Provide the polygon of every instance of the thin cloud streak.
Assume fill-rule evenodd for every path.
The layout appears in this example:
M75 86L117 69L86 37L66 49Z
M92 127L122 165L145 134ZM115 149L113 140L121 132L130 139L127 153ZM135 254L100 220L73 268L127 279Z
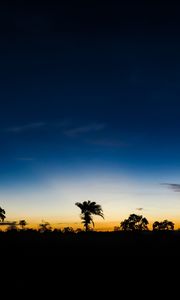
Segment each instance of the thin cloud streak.
M36 159L32 157L17 157L16 160L21 161L33 161Z
M161 183L161 185L164 185L168 187L174 191L175 192L180 192L180 184L170 183Z
M39 129L45 126L47 124L44 122L38 122L34 123L31 123L20 126L16 126L12 127L6 129L7 132L18 133L26 132L26 131Z
M106 127L106 125L102 123L95 123L91 124L78 127L71 128L64 131L64 134L69 137L74 137L72 138L78 137L83 134L94 132L101 131Z

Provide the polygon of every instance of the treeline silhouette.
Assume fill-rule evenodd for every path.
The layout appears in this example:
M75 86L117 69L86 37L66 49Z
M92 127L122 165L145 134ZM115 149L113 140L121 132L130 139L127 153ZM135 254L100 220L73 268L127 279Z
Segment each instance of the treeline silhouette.
M81 211L80 217L84 226L84 230L80 228L75 230L71 227L65 227L62 229L52 228L49 222L42 221L37 229L28 228L27 222L23 219L18 222L4 222L5 218L5 210L0 207L0 213L1 225L4 224L8 225L6 231L0 231L0 238L1 250L4 256L10 257L15 254L17 257L22 256L26 258L31 257L39 258L46 257L56 257L62 254L64 257L87 256L87 255L94 256L112 256L116 255L129 256L168 256L179 255L180 251L180 230L174 230L174 223L167 220L161 222L155 221L153 224L153 230L148 230L148 220L141 215L132 214L126 219L120 223L120 226L115 226L114 231L100 232L94 230L93 214L104 218L102 207L95 202L89 200L82 203L74 203Z
M0 231L0 250L1 266L3 281L1 280L2 287L7 285L9 290L14 286L13 290L22 291L23 287L28 292L39 289L41 293L49 289L55 292L64 290L64 293L73 292L79 294L79 286L90 288L98 282L102 277L105 284L104 290L108 286L111 279L113 282L111 290L111 295L114 288L114 275L118 282L115 286L119 289L119 282L123 283L121 289L128 284L135 282L134 275L141 283L143 279L138 276L144 276L152 265L152 272L156 271L161 274L163 267L167 268L168 262L175 267L179 260L180 246L180 230L174 230L174 224L167 220L160 222L156 221L153 225L153 230L148 230L148 220L141 215L132 214L111 231L103 232L94 230L93 214L104 218L102 207L92 201L87 201L75 204L81 211L80 215L84 229L79 228L75 230L71 227L65 227L61 229L53 229L48 221L42 221L37 229L28 228L27 222L23 219L17 222L5 222L5 210L0 207L0 214L1 224L6 224L7 228L5 231Z
M88 201L83 201L85 202L81 203L78 202L74 204L77 206L81 209L81 214L80 216L84 225L85 229L86 232L92 230L89 225L92 224L94 228L94 223L92 215L96 215L100 216L104 218L102 209L100 205L96 204L96 202L91 202L89 199ZM16 221L12 222L6 222L5 224L4 219L6 218L5 214L5 210L0 207L0 219L2 223L0 223L2 225L8 225L7 231L12 230L18 230L18 226L22 227L20 228L24 230L27 223L25 220L21 220L17 223ZM42 222L39 226L38 232L47 232L52 230L52 228L49 223L50 222L46 222L42 221ZM61 231L66 233L69 232L74 232L73 228L71 227L66 227ZM78 227L77 232L81 231L80 227L79 229Z
M95 202L89 200L82 203L76 201L75 205L80 208L81 212L80 217L84 226L86 232L93 231L94 227L93 214L101 217L104 219L103 211L101 206ZM133 231L131 232L138 231L149 231L148 225L149 223L147 219L141 215L134 214L130 214L129 218L121 222L119 226L114 226L114 231ZM6 214L5 210L0 207L0 218L1 222L0 225L8 225L7 231L13 230L18 232L18 227L19 225L23 231L28 223L24 219L17 222L16 221L10 222L4 222L5 218L6 218L5 214ZM174 230L174 222L167 220L161 221L163 222L155 221L152 226L153 231L164 230ZM42 233L47 232L51 232L52 228L49 222L42 221L39 225L38 231ZM65 227L63 230L59 229L53 229L56 231L64 233L78 233L82 231L81 227L75 230L71 227ZM90 227L91 223L93 226L93 228Z

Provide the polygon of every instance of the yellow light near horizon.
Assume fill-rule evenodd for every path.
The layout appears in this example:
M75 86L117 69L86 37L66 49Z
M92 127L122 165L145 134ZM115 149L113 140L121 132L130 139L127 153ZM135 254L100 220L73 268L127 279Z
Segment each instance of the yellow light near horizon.
M137 179L128 178L127 176L96 173L96 177L90 176L78 176L71 178L50 178L41 186L35 189L26 189L7 192L7 194L0 194L0 200L2 208L6 210L6 220L13 221L18 221L24 218L27 222L29 227L38 228L38 224L42 222L42 220L47 221L54 227L60 228L69 226L75 228L83 228L80 219L80 211L75 205L75 201L82 202L88 200L94 201L102 206L105 216L105 220L101 222L101 218L94 216L95 226L95 230L107 228L113 230L114 226L119 226L120 222L128 217L131 213L142 214L149 220L151 226L154 221L160 221L167 219L174 222L176 229L180 227L180 202L177 193L169 192L165 193L161 186L147 183L137 182ZM137 211L136 207L142 207L143 211Z

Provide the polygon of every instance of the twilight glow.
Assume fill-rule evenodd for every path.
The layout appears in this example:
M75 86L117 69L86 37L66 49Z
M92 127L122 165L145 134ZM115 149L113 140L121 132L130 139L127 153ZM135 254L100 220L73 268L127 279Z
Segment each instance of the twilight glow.
M7 221L26 219L30 226L36 226L43 220L49 221L55 227L71 226L81 228L79 211L74 203L89 200L95 201L102 206L106 220L95 218L96 229L112 229L131 213L138 213L138 208L142 208L141 212L151 223L157 220L169 219L175 223L176 228L180 227L180 157L180 140L179 136L180 120L180 91L179 84L180 48L175 15L172 22L162 19L155 25L150 11L146 17L141 18L141 10L137 6L136 17L124 5L125 12L117 14L118 9L107 9L110 19L103 17L100 6L96 5L96 11L57 3L55 9L51 10L36 3L36 9L25 6L19 10L16 6L16 12L7 13L5 3L0 14L3 29L0 62L3 82L0 93L1 102L0 115L0 206L5 209ZM57 11L64 11L60 19ZM78 18L72 12L78 13Z

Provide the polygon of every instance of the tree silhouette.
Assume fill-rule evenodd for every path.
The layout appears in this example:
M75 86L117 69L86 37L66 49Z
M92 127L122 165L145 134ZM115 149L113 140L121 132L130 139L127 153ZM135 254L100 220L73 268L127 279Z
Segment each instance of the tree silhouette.
M120 226L114 226L114 232L119 232L120 230Z
M0 219L3 223L4 221L5 217L6 218L5 214L5 210L0 207Z
M155 221L152 226L153 227L153 231L160 230L161 230L161 224L162 222Z
M97 215L103 218L104 218L102 207L95 202L91 202L90 200L86 201L82 202L84 203L80 203L78 202L74 204L79 207L81 210L81 216L82 222L84 225L86 232L90 230L90 226L91 222L94 228L94 224L93 220L92 215Z
M163 229L166 230L174 230L174 223L170 221L166 220L165 219L162 223Z
M13 231L11 232L17 231L17 223L18 222L14 221L12 222L11 222L7 228L7 231Z
M81 233L82 231L82 229L81 228L77 228L75 231L75 233Z
M131 214L128 219L126 219L120 223L120 228L125 231L139 231L148 230L148 226L147 226L149 223L147 219L141 215Z
M74 229L71 227L64 227L62 231L65 235L66 234L74 233Z
M174 223L170 221L166 220L165 220L161 222L155 221L153 224L153 229L154 231L165 230L174 230Z
M51 231L52 228L51 227L49 222L42 221L41 225L40 223L39 226L39 232L41 232L42 233Z
M24 228L27 224L25 220L21 220L20 219L19 224L22 228L23 231Z

